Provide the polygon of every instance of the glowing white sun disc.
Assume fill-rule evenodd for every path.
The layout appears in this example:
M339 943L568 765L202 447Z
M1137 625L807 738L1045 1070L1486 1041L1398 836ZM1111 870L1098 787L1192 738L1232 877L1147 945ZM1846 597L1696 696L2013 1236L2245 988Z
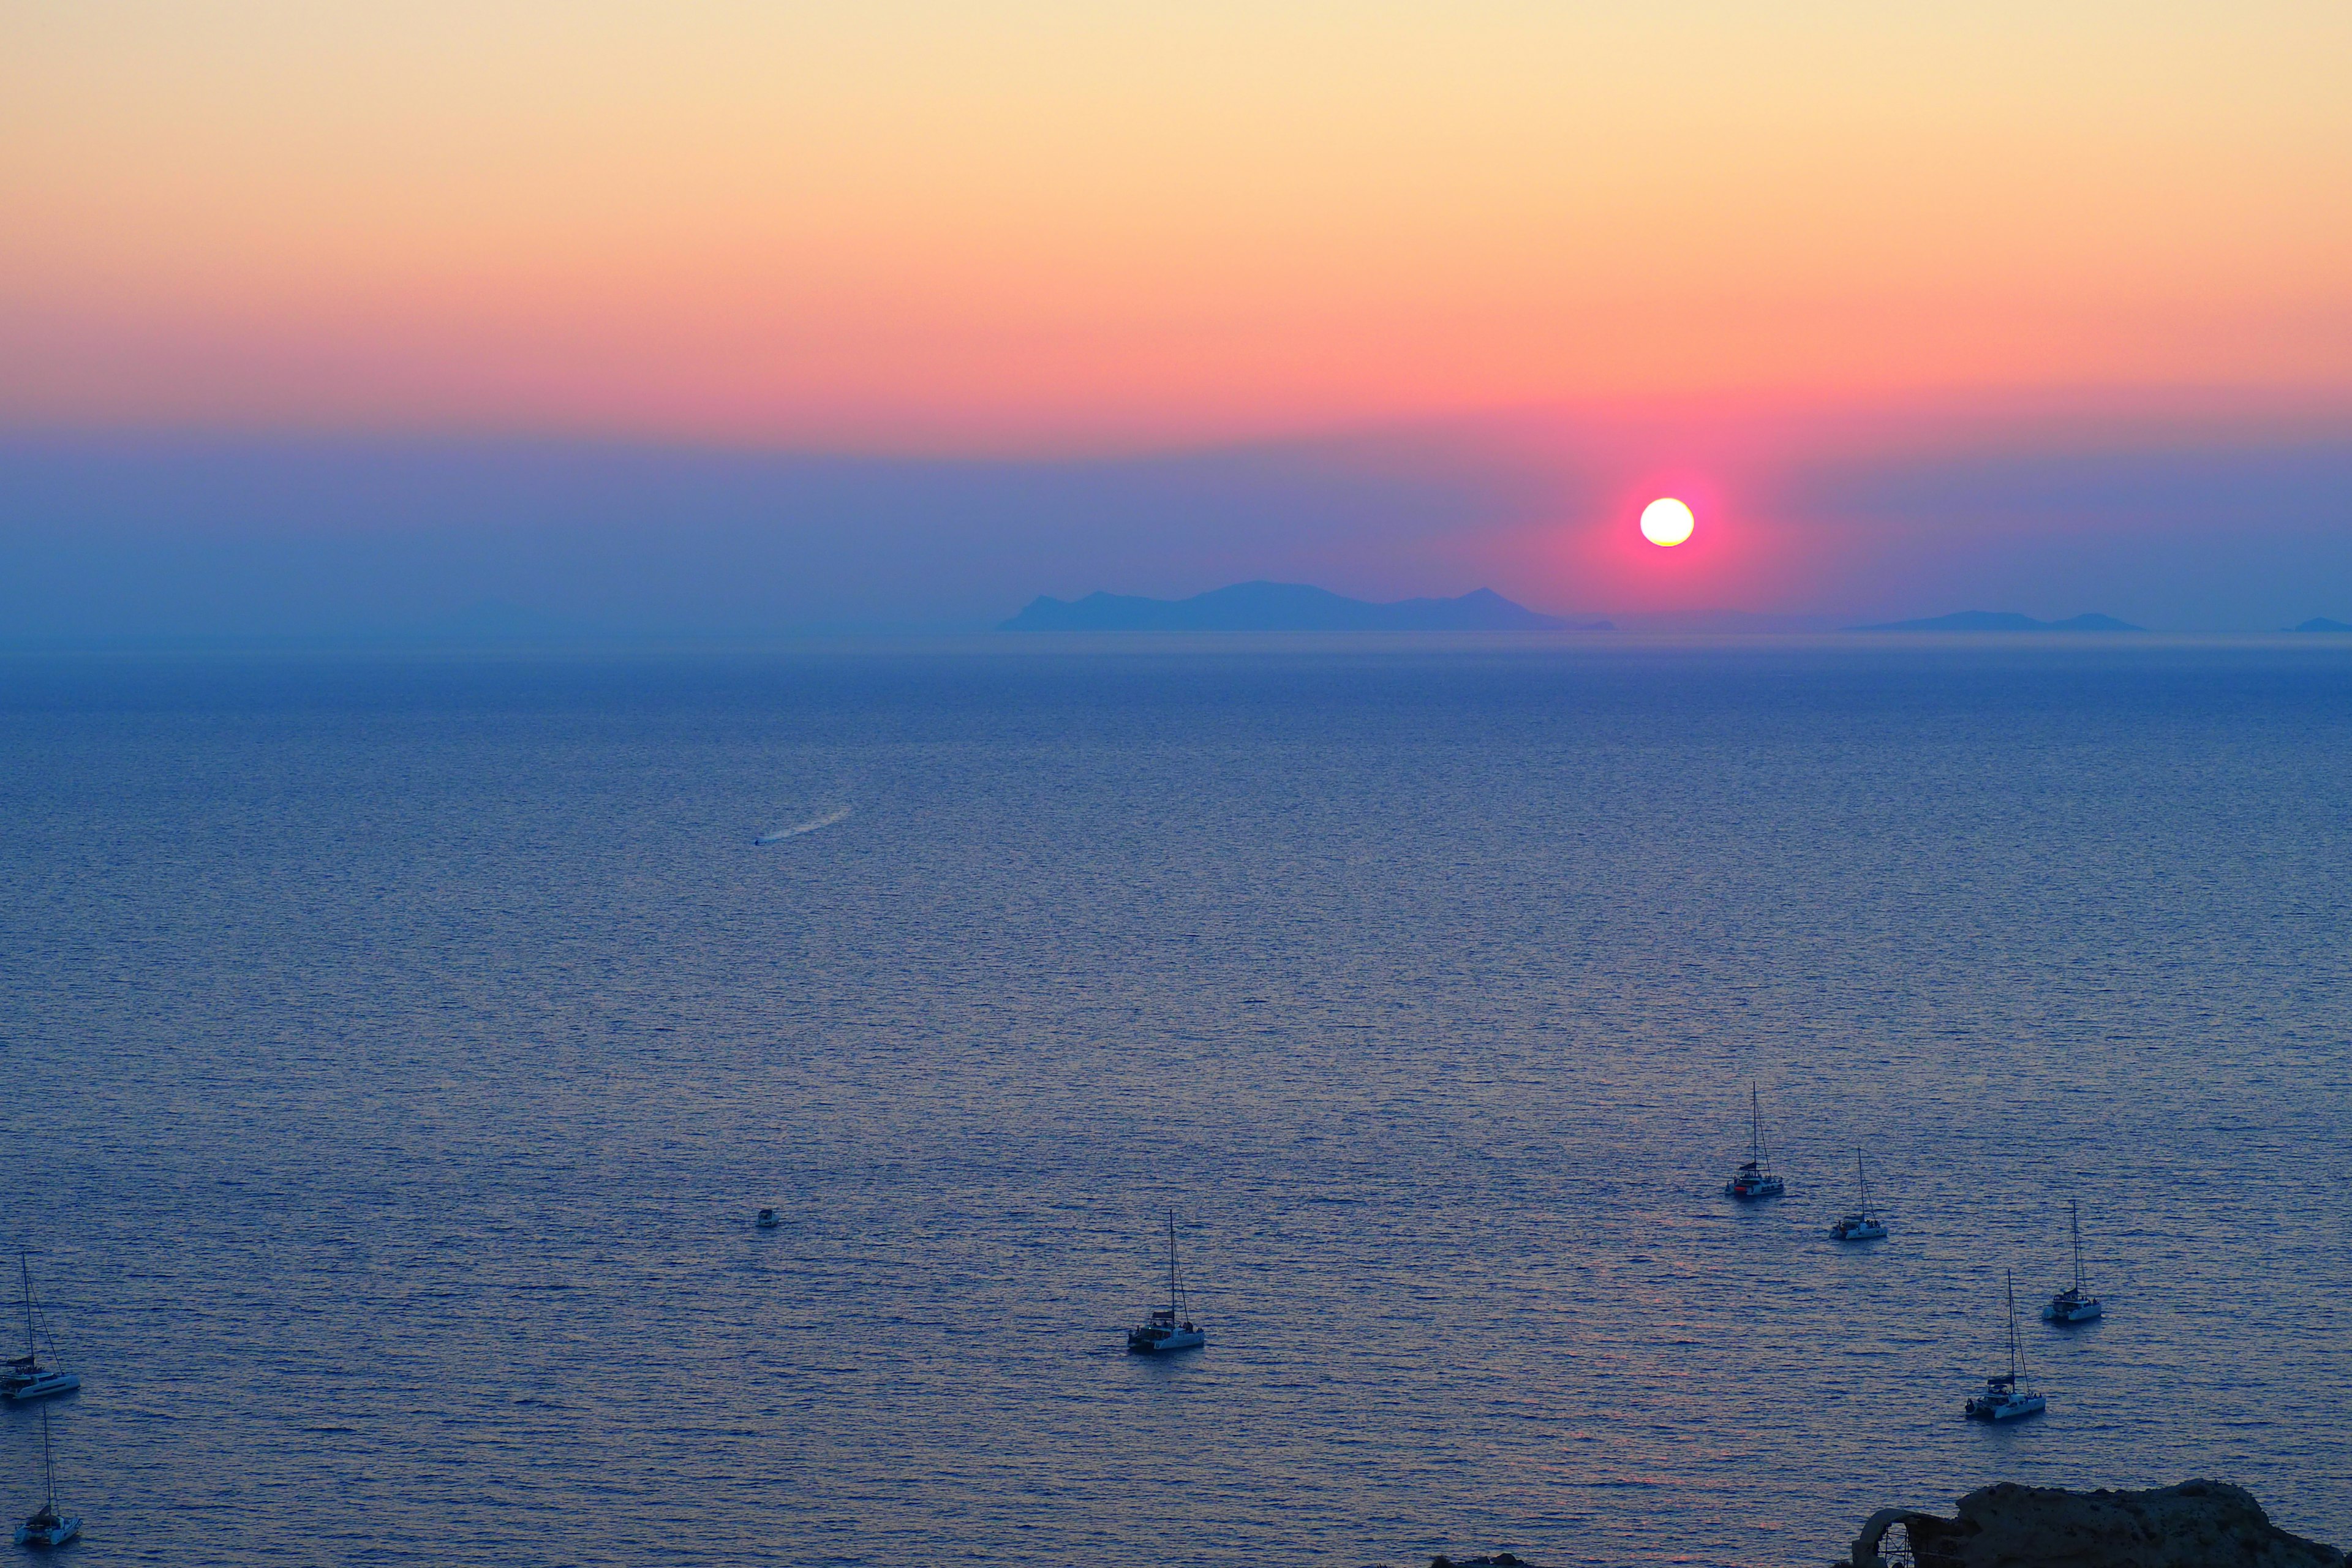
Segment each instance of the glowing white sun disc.
M1681 500L1671 498L1661 498L1647 504L1641 516L1640 529L1643 536L1654 544L1664 547L1677 546L1690 538L1694 529L1695 520L1690 508Z

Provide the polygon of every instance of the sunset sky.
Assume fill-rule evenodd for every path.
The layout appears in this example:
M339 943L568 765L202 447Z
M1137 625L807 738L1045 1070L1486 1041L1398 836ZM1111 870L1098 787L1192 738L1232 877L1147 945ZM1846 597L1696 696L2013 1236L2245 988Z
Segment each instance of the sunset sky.
M110 561L176 551L196 569L266 538L314 553L316 577L282 594L335 622L506 597L558 615L616 610L633 547L709 553L711 589L746 547L779 578L764 604L698 608L693 572L636 619L738 625L962 624L1005 615L1033 592L1193 592L1240 577L1292 574L1371 595L1494 587L1551 609L1935 613L1960 588L2040 614L2098 609L2193 627L2352 610L2352 9L2339 3L1933 5L1059 4L160 3L12 0L0 17L0 524L24 571L0 599L21 626L163 625L104 587ZM529 534L506 576L445 583L452 529ZM1630 533L1641 500L1671 489L1695 502L1700 532L1671 558ZM336 565L362 534L410 565L411 596L373 601ZM1001 566L945 580L866 547L880 517L900 549ZM634 516L581 465L651 474ZM502 474L506 511L449 477L471 462ZM416 502L386 501L385 464Z

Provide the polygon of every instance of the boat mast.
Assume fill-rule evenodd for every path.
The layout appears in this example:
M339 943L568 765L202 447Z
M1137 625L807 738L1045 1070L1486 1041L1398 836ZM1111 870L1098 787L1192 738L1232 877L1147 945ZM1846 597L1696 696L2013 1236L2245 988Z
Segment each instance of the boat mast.
M2014 1299L2013 1270L2007 1273L2008 1328L2011 1363L2011 1383L2012 1392L2020 1392L2019 1384L2021 1372L2021 1351L2018 1334Z
M1751 1156L1758 1163L1760 1169L1764 1157L1760 1119L1760 1104L1756 1085L1751 1080Z
M2081 1258L2079 1219L2079 1202L2070 1201L2070 1212L2072 1222L2074 1273L2074 1289L2079 1294L2083 1286L2083 1273Z
M1170 1309L1171 1319L1177 1315L1178 1306L1178 1281L1174 1215L1171 1208L1168 1214L1169 1226L1170 1269Z
M27 1345L26 1355L28 1359L34 1358L36 1354L33 1305L29 1281L28 1252L20 1247L20 1270Z
M53 1456L51 1450L49 1412L45 1405L43 1413L45 1483L47 1500L44 1510L52 1515L56 1513Z

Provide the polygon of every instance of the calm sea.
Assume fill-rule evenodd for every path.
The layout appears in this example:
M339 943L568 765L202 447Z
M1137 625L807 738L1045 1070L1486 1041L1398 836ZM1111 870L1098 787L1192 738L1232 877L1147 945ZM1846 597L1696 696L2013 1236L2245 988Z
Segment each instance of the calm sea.
M2319 640L1668 644L1595 638L1509 643L996 644L651 658L11 658L0 663L0 1240L25 1244L79 1396L52 1405L63 1500L89 1521L79 1563L1361 1565L1507 1548L1549 1563L1823 1564L1879 1505L1937 1506L1996 1478L2082 1486L2235 1479L2298 1531L2352 1543L2352 647ZM2013 1270L2046 1417L1999 1431L1964 1422L1959 1404L2006 1356L2001 1291ZM1162 1362L1123 1355L1120 1331L1159 1298L1171 1209L1206 1350ZM1744 1210L1717 1194L1746 1146L1752 1083L1790 1194ZM2070 1201L2106 1321L2063 1334L2029 1315L2067 1277ZM37 1483L38 1414L0 1408L0 1501L21 1517ZM1893 1237L1843 1249L1823 1231L1850 1204L1861 1149Z

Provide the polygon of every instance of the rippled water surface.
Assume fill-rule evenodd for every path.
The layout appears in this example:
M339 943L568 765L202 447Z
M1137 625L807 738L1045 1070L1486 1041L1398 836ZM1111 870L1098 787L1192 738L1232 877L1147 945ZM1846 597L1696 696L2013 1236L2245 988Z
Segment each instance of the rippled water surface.
M1507 1548L1545 1563L1822 1564L1884 1503L1937 1505L1990 1479L2143 1486L2206 1474L2247 1483L2290 1528L2351 1543L2352 650L2294 642L1634 644L1044 646L656 658L0 660L0 1092L5 1239L26 1243L81 1394L53 1406L65 1500L89 1520L79 1563L1364 1563ZM2080 1200L2101 1325L2022 1332L2047 1417L1989 1431L1958 1409L2002 1350L2003 1270L2031 1303L2063 1281L2066 1203ZM1163 1363L1122 1355L1118 1328L1150 1304L1172 1207L1207 1349ZM1759 1087L1790 1195L1742 1210L1717 1192L1745 1147L1748 1084ZM1861 1147L1895 1234L1860 1249L1828 1241ZM0 1408L0 1489L21 1515L37 1477L38 1416Z

